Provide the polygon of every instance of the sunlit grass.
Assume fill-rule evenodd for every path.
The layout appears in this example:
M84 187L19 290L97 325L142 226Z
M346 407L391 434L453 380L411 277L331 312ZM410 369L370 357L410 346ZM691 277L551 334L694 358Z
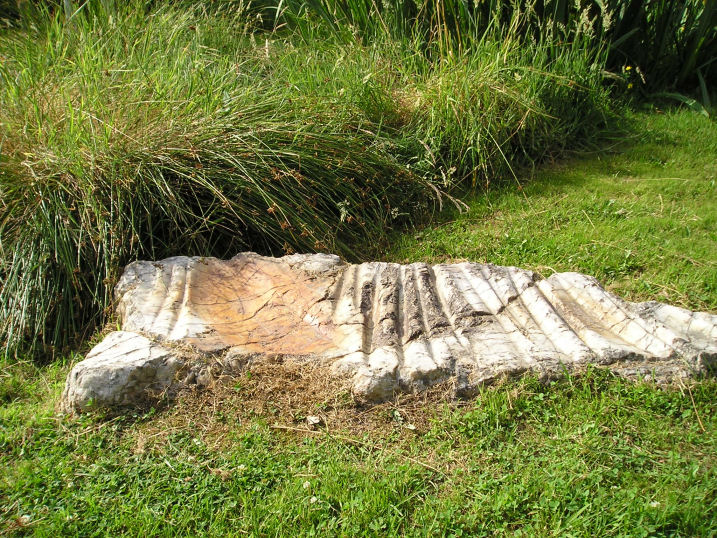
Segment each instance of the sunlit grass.
M635 135L616 141L611 150L574 158L539 168L532 177L526 173L521 182L467 198L471 209L461 214L446 215L431 226L398 236L384 257L393 261L420 260L433 263L451 260L466 260L531 268L546 276L556 271L577 271L595 276L612 291L634 301L659 300L695 310L717 311L717 130L713 121L689 110L654 110L632 117Z
M9 535L148 535L397 536L592 535L707 536L715 534L717 422L717 385L713 380L667 389L615 379L603 370L549 384L526 379L483 390L473 402L421 403L420 399L386 404L361 414L375 426L370 431L359 424L331 421L309 435L303 422L278 419L268 410L258 415L246 411L239 392L235 401L217 400L209 391L196 404L102 420L89 415L69 420L53 413L66 370L56 364L42 369L14 364L2 370L16 382L0 381L0 531ZM294 409L297 417L327 412L319 402Z

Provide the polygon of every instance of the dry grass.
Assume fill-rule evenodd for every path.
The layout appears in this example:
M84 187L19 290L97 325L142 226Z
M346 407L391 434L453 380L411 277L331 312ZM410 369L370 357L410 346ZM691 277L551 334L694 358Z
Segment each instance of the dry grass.
M392 400L377 404L367 404L354 398L347 379L337 378L327 366L299 361L270 359L252 363L239 375L224 375L213 381L210 386L183 390L176 399L158 408L158 412L147 421L141 420L136 423L136 452L160 448L172 433L182 431L196 431L207 445L220 448L230 441L231 435L253 427L258 423L266 424L272 429L284 431L289 437L322 435L337 437L346 442L364 445L367 438L380 442L388 439L400 445L428 431L444 406L456 408L466 403L456 399L449 379L419 393L397 393Z

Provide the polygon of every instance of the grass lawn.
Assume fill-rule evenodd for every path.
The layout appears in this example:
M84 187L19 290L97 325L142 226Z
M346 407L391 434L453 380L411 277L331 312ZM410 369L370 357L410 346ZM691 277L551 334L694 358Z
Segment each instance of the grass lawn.
M26 363L5 363L0 372L0 533L42 535L254 535L434 536L543 535L711 536L717 534L717 382L712 379L666 389L614 379L600 371L543 386L530 378L487 388L472 402L449 402L437 391L421 396L406 396L371 409L356 409L346 395L287 403L284 395L262 393L262 377L247 375L220 390L187 397L171 407L115 417L64 418L54 412L70 363L80 356L42 368ZM612 152L579 157L537 169L530 181L467 198L468 212L444 215L432 226L397 236L385 260L435 262L459 259L531 267L546 275L553 271L576 270L593 274L614 291L633 300L663 300L694 309L717 311L717 133L713 121L691 112L656 112L634 115L635 137L616 142ZM304 434L306 415L321 415L325 423L318 430Z

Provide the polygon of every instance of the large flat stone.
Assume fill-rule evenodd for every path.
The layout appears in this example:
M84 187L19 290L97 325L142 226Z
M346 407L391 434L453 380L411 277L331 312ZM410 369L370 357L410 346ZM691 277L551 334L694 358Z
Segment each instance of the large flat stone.
M294 255L276 259L245 252L227 261L211 258L177 257L157 262L138 261L128 266L115 291L123 332L111 334L71 371L63 397L64 409L79 410L85 407L88 393L97 405L128 403L151 386L153 391L181 383L175 374L190 358L198 371L184 380L208 375L201 362L239 367L247 361L278 355L320 362L331 368L338 380L349 379L354 393L361 399L380 401L400 390L420 390L441 380L452 379L457 395L471 395L477 387L503 376L532 372L548 379L595 364L625 376L666 381L707 372L717 360L717 316L653 302L629 303L605 291L594 278L576 273L557 273L544 280L524 269L467 263L444 265L372 263L350 265L331 255ZM129 372L133 367L144 368L148 360L158 372L139 383Z

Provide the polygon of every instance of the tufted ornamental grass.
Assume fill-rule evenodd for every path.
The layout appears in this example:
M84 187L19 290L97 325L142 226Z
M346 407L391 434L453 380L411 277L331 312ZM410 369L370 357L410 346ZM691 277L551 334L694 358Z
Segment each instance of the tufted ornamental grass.
M189 15L161 9L146 18L138 14L122 20L82 18L68 29L57 16L30 34L7 34L2 37L2 140L0 247L0 339L9 351L20 345L63 345L89 325L110 301L111 287L123 265L136 256L159 258L175 253L228 256L244 249L266 251L327 250L353 255L350 246L367 236L379 237L397 215L396 205L404 209L429 197L427 187L376 147L381 143L372 123L335 113L310 95L298 95L262 74L269 62L262 47L246 46L222 53L207 46L201 30ZM228 25L212 29L213 38L243 45L244 35Z
M380 254L390 231L445 205L458 188L512 181L514 167L534 163L584 142L603 129L610 112L601 66L605 55L584 51L580 43L520 42L514 25L484 38L469 52L427 54L420 44L386 33L369 42L334 32L331 22L307 13L303 20L279 10L280 18L268 17L266 7L233 2L216 9L207 3L184 8L174 4L86 2L71 17L43 3L18 27L0 30L0 342L6 355L31 355L47 359L83 341L95 327L110 318L112 288L125 264L137 258L155 259L178 254L228 257L246 249L272 254L319 251L337 253L354 260Z

